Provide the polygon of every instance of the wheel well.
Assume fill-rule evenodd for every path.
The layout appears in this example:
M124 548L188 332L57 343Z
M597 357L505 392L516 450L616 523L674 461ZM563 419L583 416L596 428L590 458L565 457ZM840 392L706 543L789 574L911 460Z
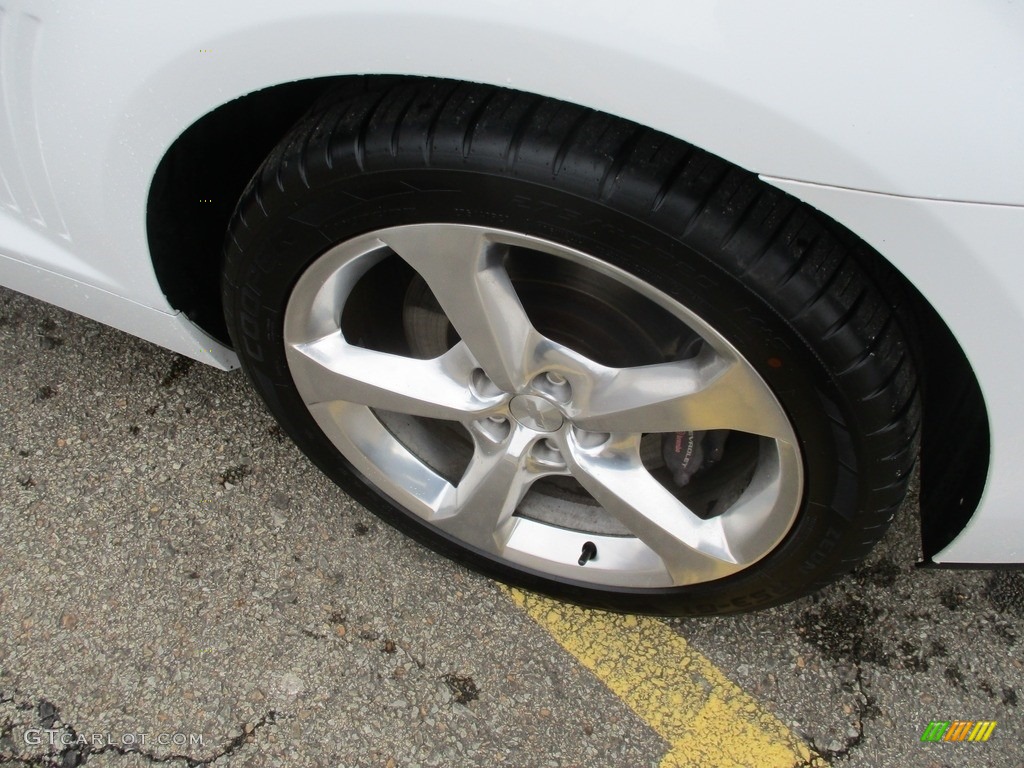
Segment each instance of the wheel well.
M147 206L147 231L155 273L170 304L216 338L230 344L223 318L220 290L223 239L232 213L248 181L283 136L330 88L340 96L378 87L399 77L351 76L325 78L282 84L245 95L210 112L185 130L166 152L154 175ZM920 501L923 553L928 561L962 531L981 498L989 466L989 421L978 381L964 353L948 327L922 295L891 264L838 224L847 237L856 240L885 294L898 309L920 375L923 394Z
M963 530L981 500L989 470L990 454L989 418L979 383L964 352L948 327L927 300L900 275L909 293L908 311L914 313L909 329L919 331L911 337L921 381L923 400L922 436L920 455L920 509L923 558L928 562Z
M191 320L220 341L229 343L222 313L219 287L223 240L231 214L248 181L284 135L329 88L360 90L368 86L366 77L331 77L277 85L242 96L208 113L183 132L164 155L153 178L147 203L147 232L153 266L160 285L171 306L185 313Z

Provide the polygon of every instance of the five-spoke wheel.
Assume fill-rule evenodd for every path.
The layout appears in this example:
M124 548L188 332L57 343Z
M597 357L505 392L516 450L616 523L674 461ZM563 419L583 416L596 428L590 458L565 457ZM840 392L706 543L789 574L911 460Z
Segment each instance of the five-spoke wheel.
M773 549L791 526L801 501L802 471L795 435L780 404L757 373L719 333L654 287L578 251L519 233L455 224L417 224L374 231L334 246L308 268L292 291L284 321L288 363L299 392L321 428L342 454L386 495L460 543L516 564L579 581L639 587L676 586L719 578L749 566ZM690 340L686 359L626 367L609 367L537 330L520 300L505 264L513 250L541 276L566 272L548 263L564 259L587 284L591 270L661 308ZM452 345L428 360L364 347L346 333L346 306L367 273L397 256L427 285L453 329ZM732 495L709 517L689 509L679 487L658 480L641 458L644 438L698 434L710 430L729 430L760 438L751 459L732 468L741 478L724 485ZM458 478L434 469L453 438L435 422L462 428L472 450ZM540 479L563 476L574 479L583 492L574 504L593 507L569 524L559 520L575 501L534 488ZM581 566L578 561L587 542L596 550ZM379 306L402 306L377 295ZM394 423L396 415L406 419L405 431ZM409 418L430 420L425 424L408 425Z

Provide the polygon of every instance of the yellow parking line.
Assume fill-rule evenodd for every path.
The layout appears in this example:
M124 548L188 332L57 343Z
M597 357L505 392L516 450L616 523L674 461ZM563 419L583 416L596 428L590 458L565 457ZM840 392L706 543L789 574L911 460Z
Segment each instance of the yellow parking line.
M671 747L661 762L661 768L707 767L791 768L795 765L823 765L827 764L775 717L769 713L668 626L655 618L620 615L580 608L510 588L507 594L653 729Z

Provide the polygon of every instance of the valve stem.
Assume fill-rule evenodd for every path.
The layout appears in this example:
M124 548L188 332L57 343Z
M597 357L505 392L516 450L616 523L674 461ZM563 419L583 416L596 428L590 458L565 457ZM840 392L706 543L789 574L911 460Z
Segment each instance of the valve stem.
M596 559L597 553L596 545L592 541L588 541L583 544L581 555L578 560L578 564L582 566L592 559Z

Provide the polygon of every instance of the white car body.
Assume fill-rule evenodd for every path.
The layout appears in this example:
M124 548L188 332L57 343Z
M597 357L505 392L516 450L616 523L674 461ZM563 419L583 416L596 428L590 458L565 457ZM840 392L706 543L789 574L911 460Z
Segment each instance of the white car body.
M960 533L930 559L939 564L987 564L1024 562L1024 530L1018 508L1024 481L1017 466L1024 433L1018 388L1024 380L1024 358L1013 350L1024 334L1024 140L1024 3L908 0L902 3L781 0L775 3L647 0L637 2L508 0L324 0L137 3L124 0L0 0L0 283L223 369L237 365L234 353L169 304L154 271L147 234L146 204L157 166L180 133L230 100L277 84L328 76L368 74L421 75L493 84L576 102L666 132L732 161L823 211L867 241L918 289L954 333L981 385L992 435L983 501Z

